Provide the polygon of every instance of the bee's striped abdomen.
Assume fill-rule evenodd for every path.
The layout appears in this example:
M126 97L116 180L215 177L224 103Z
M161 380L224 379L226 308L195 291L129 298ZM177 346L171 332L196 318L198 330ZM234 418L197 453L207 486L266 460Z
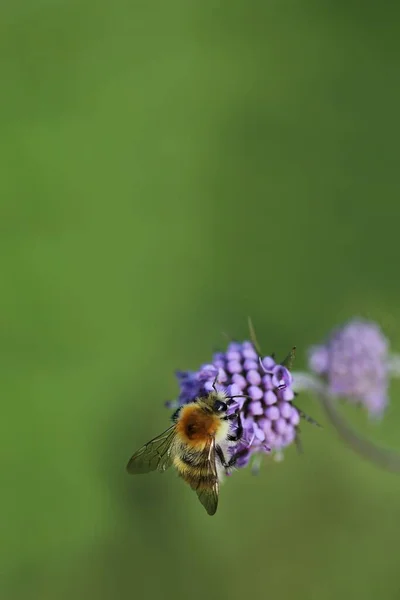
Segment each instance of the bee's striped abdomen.
M174 460L174 464L180 476L194 489L208 489L213 487L217 481L217 475L210 470L207 455L204 455L204 452L183 453L181 456L175 455Z

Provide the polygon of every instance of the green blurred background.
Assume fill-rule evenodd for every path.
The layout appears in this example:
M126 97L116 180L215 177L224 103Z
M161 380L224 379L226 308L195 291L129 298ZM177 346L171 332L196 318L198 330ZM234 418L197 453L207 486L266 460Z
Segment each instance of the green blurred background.
M1 597L7 600L166 598L274 598L306 600L400 598L400 478L380 471L353 455L338 439L313 398L303 394L301 407L324 424L323 431L303 425L304 456L289 448L283 463L267 462L258 478L243 469L223 486L217 517L209 518L191 491L171 473L128 478L124 470L130 453L169 424L163 401L177 395L174 368L195 368L225 341L222 331L242 340L247 334L246 316L251 314L264 348L283 356L294 343L298 348L297 368L304 368L306 347L321 340L332 326L356 314L378 320L400 351L399 204L398 140L400 136L399 3L300 0L161 1L19 0L0 7L1 136L0 155L2 298L1 539ZM398 447L400 385L391 385L392 402L383 425L373 426L353 410L344 413L376 441Z

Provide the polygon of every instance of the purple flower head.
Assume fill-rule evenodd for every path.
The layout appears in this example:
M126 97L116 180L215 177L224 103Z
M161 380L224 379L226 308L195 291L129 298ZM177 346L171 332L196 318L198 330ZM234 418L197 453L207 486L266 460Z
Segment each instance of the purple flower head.
M268 453L272 450L279 452L283 448L291 444L296 438L300 415L298 411L292 404L294 393L292 389L292 376L286 367L276 363L273 357L260 358L251 342L245 340L243 343L231 342L225 352L214 353L212 363L204 365L197 371L177 372L180 389L180 393L177 402L178 406L193 401L198 397L212 391L214 383L216 389L225 391L231 399L228 404L228 414L237 413L243 427L243 438L231 449L237 460L236 467L245 466L253 454L260 452Z
M334 331L325 344L312 347L309 353L309 366L313 372L323 377L328 386L328 392L334 396L345 397L351 401L362 405L366 407L370 415L376 417L382 414L388 402L387 390L388 386L388 342L377 324L359 319L354 319Z

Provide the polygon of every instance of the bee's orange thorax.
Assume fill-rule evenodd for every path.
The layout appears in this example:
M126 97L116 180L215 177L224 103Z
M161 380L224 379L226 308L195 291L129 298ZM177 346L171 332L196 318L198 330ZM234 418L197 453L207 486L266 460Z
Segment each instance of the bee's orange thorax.
M215 436L220 426L220 420L218 416L214 414L205 412L199 407L194 404L190 404L183 407L181 411L180 417L176 426L178 435L180 435L183 441L193 446L202 445L209 440L209 438Z

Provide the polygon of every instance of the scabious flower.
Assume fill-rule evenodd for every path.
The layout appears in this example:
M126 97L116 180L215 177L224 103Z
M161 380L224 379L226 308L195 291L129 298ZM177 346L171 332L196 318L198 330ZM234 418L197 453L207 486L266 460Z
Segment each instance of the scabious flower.
M176 403L167 403L168 406L179 406L192 401L198 397L212 391L214 383L217 390L224 390L230 398L228 414L237 413L243 425L243 438L231 449L237 458L236 466L241 467L246 465L253 454L262 452L267 453L274 451L279 455L281 450L292 443L296 439L301 413L291 404L295 394L292 389L292 376L286 367L278 363L270 356L260 358L252 342L231 342L226 351L214 353L211 364L202 365L198 371L178 371L177 376L180 387L180 393Z
M358 319L353 319L343 326L334 330L325 343L311 348L309 354L309 366L312 372L322 377L326 385L326 391L332 396L346 398L350 401L364 406L371 417L378 417L382 415L388 402L389 358L389 344L378 325L369 321Z

